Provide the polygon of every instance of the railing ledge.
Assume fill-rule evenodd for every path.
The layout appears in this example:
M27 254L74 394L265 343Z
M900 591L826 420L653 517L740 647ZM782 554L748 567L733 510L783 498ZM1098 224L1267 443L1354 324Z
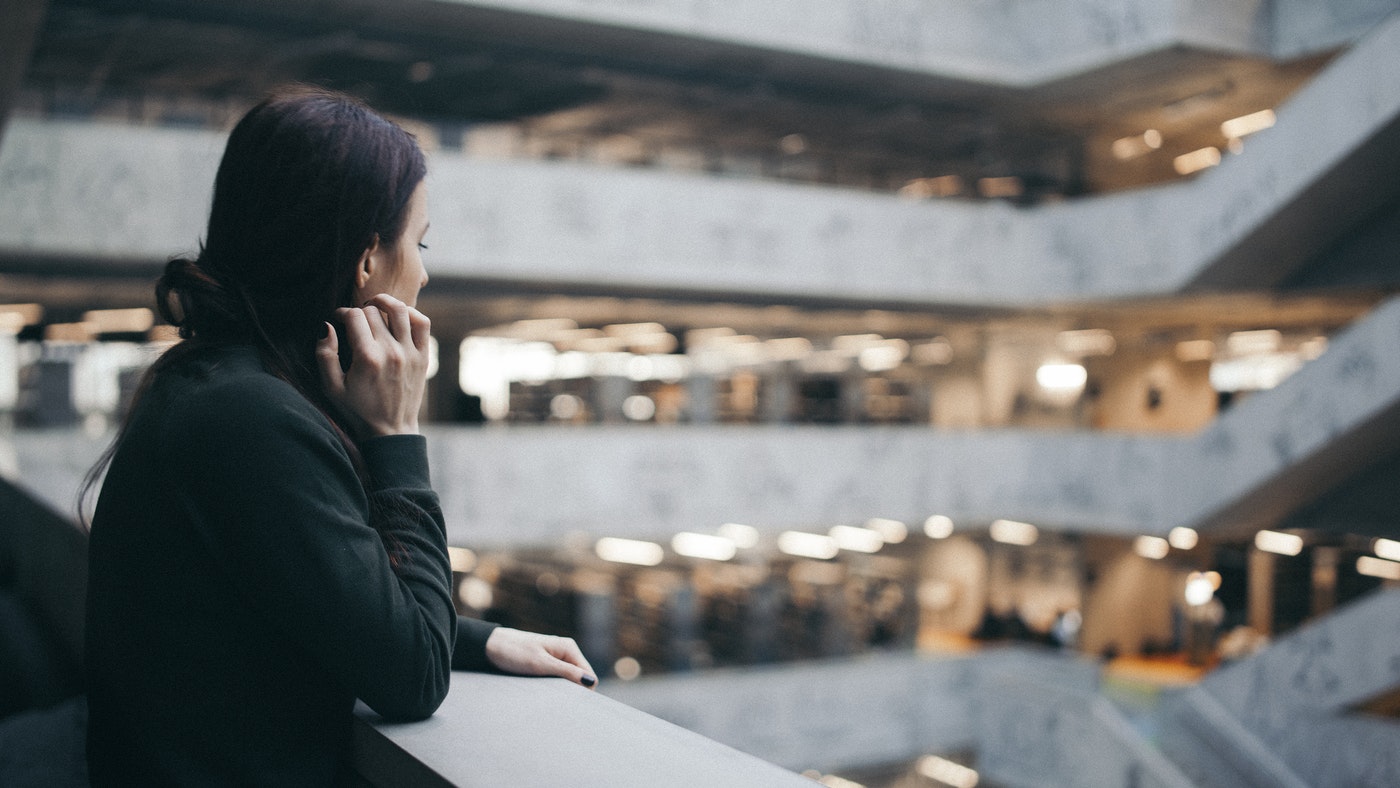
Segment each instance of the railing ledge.
M750 786L770 788L812 786L811 780L561 679L538 679L454 672L448 697L432 718L416 723L386 723L361 703L356 713L353 766L363 781L376 786L560 786L624 788L660 786Z

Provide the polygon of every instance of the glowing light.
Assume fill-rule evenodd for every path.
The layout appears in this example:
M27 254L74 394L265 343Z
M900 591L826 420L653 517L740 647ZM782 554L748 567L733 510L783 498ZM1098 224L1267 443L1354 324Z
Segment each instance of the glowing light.
M959 195L964 189L962 177L953 174L929 178L915 178L905 183L898 191L899 196L912 199L924 199L934 197L946 197Z
M1234 391L1267 390L1273 388L1302 367L1304 361L1299 355L1288 353L1270 353L1214 362L1210 368L1209 377L1212 386L1218 391Z
M1214 596L1216 587L1205 573L1193 572L1188 578L1184 592L1185 601L1190 605L1196 607L1209 603Z
M736 543L726 537L690 532L680 532L673 537L671 543L672 550L679 555L710 560L725 561L734 557L736 553Z
M623 399L622 410L625 417L633 421L647 421L653 418L656 412L656 404L651 398L644 395L633 395Z
M1278 330L1272 329L1239 331L1230 334L1227 339L1226 344L1228 350L1231 354L1239 356L1272 353L1278 350L1281 344L1282 336Z
M1317 336L1299 343L1298 352L1305 360L1313 360L1321 356L1326 350L1328 346L1328 339L1324 336Z
M818 783L829 788L865 788L864 784L833 774L826 774L817 779Z
M1207 361L1213 359L1215 352L1215 342L1205 339L1198 340L1188 340L1180 342L1176 345L1175 352L1178 359L1184 362L1199 361Z
M612 562L646 566L653 566L661 563L664 557L664 550L660 545L650 542L610 537L603 537L595 545L595 553L604 560Z
M20 304L0 304L0 333L14 334L22 330L25 326L37 323L42 319L43 307L36 303L24 303Z
M476 566L478 562L477 555L470 549L460 547L448 546L448 552L452 572L463 573L467 573L472 571Z
M1238 139L1271 127L1276 123L1276 113L1271 109L1266 109L1224 121L1220 127L1222 135L1229 139Z
M491 607L494 601L494 592L490 584L484 578L470 576L463 579L458 589L458 597L461 602L468 607L477 610L485 610Z
M1171 547L1181 550L1191 550L1198 544L1198 535L1196 531L1187 527L1174 527L1169 533L1167 539Z
M1033 524L1009 520L996 520L990 526L990 536L995 541L1007 544L1026 546L1036 543L1038 537L1038 530Z
M957 788L975 788L979 780L979 776L976 771L966 766L938 756L928 755L919 759L916 768L921 775Z
M109 333L113 332L130 333L142 333L149 330L154 324L154 313L149 308L131 308L127 309L94 310L83 313L82 323L91 324L95 333Z
M1176 157L1173 161L1173 165L1176 172L1181 175L1187 175L1219 165L1221 158L1220 150L1214 147L1206 147Z
M779 142L780 148L784 154L795 155L805 152L807 148L807 142L804 136L798 133L791 133L782 137Z
M903 340L895 339L878 345L862 349L858 355L858 363L861 368L871 372L884 371L897 368L909 352L909 344Z
M1373 550L1377 556L1392 561L1400 561L1400 541L1383 538L1377 538L1373 544Z
M1103 355L1111 355L1116 348L1116 341L1111 332L1105 329L1064 330L1057 335L1057 346L1066 353L1082 356Z
M979 178L978 183L978 191L984 197L988 198L1011 197L1020 197L1024 192L1024 186L1020 177L1010 176Z
M929 365L946 365L954 359L954 350L951 343L947 339L941 338L936 338L924 343L912 347L911 358L915 363Z
M739 549L746 549L754 547L758 544L760 535L758 529L751 526L737 523L725 523L718 528L719 535L732 541Z
M1391 561L1371 556L1362 556L1357 559L1356 569L1359 574L1390 580L1400 580L1400 562Z
M1161 134L1157 129L1149 129L1141 134L1116 139L1111 146L1112 153L1118 160L1127 160L1141 156L1153 150L1159 149L1164 141Z
M812 343L808 339L801 337L792 338L781 338L768 340L763 343L764 351L770 360L779 361L796 360L812 353Z
M951 535L954 531L955 525L952 519L944 515L933 515L926 519L923 526L924 533L930 538L935 539L944 539Z
M781 552L795 556L819 559L829 559L834 557L838 554L839 550L836 540L829 536L796 531L787 531L780 534L777 541L778 548Z
M62 323L60 324L51 324L45 327L44 337L47 341L85 343L92 339L94 332L92 325L85 323Z
M885 543L894 544L902 543L907 538L908 528L902 521L886 518L872 518L865 523L865 527L878 533Z
M1138 537L1134 543L1134 550L1139 556L1152 560L1158 560L1164 558L1168 555L1170 548L1168 541L1160 537L1143 535Z
M1267 530L1261 530L1256 534L1254 542L1256 547L1260 550L1267 552L1289 556L1297 556L1303 548L1303 539L1297 535Z
M1044 389L1051 391L1075 391L1083 388L1087 381L1087 370L1080 364L1046 363L1040 366L1036 372L1037 383Z
M843 525L837 525L830 529L829 535L840 549L856 552L869 553L877 552L884 546L884 541L878 532L869 529Z
M622 657L615 661L613 668L614 672L619 679L626 681L630 681L638 678L641 674L641 667L639 662L635 658L629 657Z
M549 408L551 416L557 419L568 421L577 417L583 410L583 401L578 396L570 394L558 394L551 399Z

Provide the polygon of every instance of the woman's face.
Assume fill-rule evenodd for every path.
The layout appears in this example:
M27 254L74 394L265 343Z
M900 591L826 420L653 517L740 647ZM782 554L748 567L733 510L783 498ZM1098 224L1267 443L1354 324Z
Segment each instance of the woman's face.
M393 246L379 245L373 248L359 272L355 303L361 304L378 294L389 294L411 306L415 306L420 289L428 282L428 276L422 260L423 240L428 228L426 184L420 182L409 199L403 231Z

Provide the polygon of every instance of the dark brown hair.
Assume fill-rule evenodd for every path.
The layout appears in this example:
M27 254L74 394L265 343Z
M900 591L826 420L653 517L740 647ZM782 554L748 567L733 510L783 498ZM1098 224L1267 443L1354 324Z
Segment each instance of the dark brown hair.
M171 259L156 285L156 305L162 317L177 328L183 341L166 352L147 372L136 398L162 370L214 347L240 343L255 347L268 371L295 387L332 421L358 469L359 453L345 424L323 394L314 351L337 307L352 306L358 261L375 240L391 249L403 231L410 197L427 172L423 155L412 135L348 95L297 85L274 93L250 110L231 131L216 178L207 234L196 259ZM86 477L80 497L85 499L115 452L121 434Z

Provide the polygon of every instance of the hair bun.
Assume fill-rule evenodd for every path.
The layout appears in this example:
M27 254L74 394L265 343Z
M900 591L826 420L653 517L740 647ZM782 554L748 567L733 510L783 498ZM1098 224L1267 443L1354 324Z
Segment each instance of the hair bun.
M238 300L219 280L207 272L198 261L180 257L169 260L155 287L157 307L163 319L179 329L179 335L184 339L218 333L232 333L240 323Z

